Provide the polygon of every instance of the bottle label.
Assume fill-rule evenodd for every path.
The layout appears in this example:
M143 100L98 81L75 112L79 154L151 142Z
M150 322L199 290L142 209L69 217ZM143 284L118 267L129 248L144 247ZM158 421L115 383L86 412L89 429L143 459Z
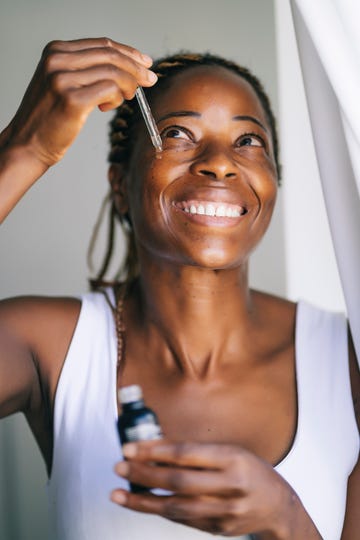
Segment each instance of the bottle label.
M134 442L138 441L160 439L162 436L161 429L159 425L152 423L143 423L135 426L126 428L125 430L125 434L128 442Z

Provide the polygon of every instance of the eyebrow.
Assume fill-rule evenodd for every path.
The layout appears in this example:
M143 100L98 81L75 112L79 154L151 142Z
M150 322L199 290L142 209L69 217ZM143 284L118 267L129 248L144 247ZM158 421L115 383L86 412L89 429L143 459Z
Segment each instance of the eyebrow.
M183 110L178 111L174 111L164 115L158 119L158 122L163 121L166 119L173 117L193 117L200 118L201 114L197 112L193 111ZM254 123L261 127L265 132L269 132L268 131L265 126L256 118L252 116L246 115L237 115L232 118L232 120L237 121L249 121Z
M256 118L252 116L243 115L240 115L233 117L233 120L240 121L249 121L254 123L261 127L265 132L269 132L268 131L264 125Z
M158 123L159 122L171 117L201 117L201 114L193 111L183 110L179 110L181 111L176 111L166 114L158 119Z

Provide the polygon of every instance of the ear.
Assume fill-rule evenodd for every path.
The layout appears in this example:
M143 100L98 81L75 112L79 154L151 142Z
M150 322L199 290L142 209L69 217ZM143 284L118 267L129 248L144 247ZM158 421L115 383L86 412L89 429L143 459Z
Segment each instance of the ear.
M124 216L128 211L129 208L128 203L127 190L125 177L123 165L114 163L110 165L108 172L108 178L110 185L112 196L112 200L114 201L115 207L120 216Z

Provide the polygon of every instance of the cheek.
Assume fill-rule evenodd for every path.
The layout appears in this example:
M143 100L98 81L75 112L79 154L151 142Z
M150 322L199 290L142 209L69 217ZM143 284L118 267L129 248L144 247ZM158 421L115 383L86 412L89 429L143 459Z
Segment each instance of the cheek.
M145 235L149 229L160 229L160 225L166 217L165 209L162 203L167 188L171 182L168 175L168 171L162 155L151 151L143 154L137 164L132 170L131 179L129 186L129 199L130 211L135 232L140 236Z
M270 205L274 205L277 196L278 184L276 165L274 161L270 156L265 156L257 165L257 170L251 181L254 191L258 194L259 198Z

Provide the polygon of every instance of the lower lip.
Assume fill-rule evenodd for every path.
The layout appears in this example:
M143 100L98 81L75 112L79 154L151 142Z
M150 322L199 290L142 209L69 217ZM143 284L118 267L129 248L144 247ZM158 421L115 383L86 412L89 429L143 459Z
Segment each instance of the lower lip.
M233 217L231 218L223 216L219 217L214 216L210 216L203 214L193 214L185 211L175 206L171 207L178 213L185 217L189 220L193 222L208 226L212 226L225 227L235 226L241 221L242 221L247 214L247 212L237 217Z

